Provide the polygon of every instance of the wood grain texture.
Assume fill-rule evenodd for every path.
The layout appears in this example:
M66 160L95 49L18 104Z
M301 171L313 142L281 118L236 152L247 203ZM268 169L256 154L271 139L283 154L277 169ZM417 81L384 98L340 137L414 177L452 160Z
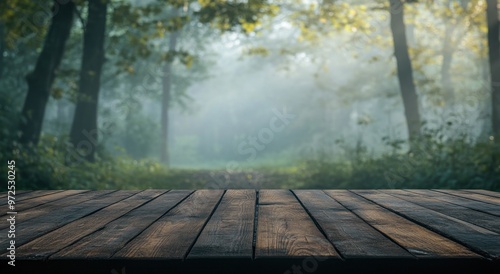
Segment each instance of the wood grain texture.
M439 232L440 234L466 245L474 250L485 253L494 258L500 257L500 236L499 234L475 225L440 213L417 205L393 196L373 190L356 190L354 192L378 204L395 211L399 214L418 223L423 226Z
M50 255L58 251L80 239L102 228L108 223L118 218L137 207L164 193L166 190L146 190L132 196L103 208L91 214L67 224L41 236L17 248L18 258L25 259L41 258L45 259Z
M464 191L475 193L486 195L494 197L500 198L500 193L498 192L488 190L478 189L464 189Z
M305 207L314 218L343 257L348 259L353 258L415 258L404 249L393 242L350 211L344 207L320 190L294 190L294 192Z
M112 257L116 258L171 259L184 259L193 243L216 206L220 200L223 194L223 190L197 190L189 197L149 227L125 246Z
M476 258L480 256L472 252L465 247L438 234L418 225L413 222L394 213L355 194L345 190L327 190L324 192L381 232L404 248L416 257L423 258Z
M101 229L81 239L77 242L52 255L49 259L74 259L78 258L93 259L107 259L111 257L119 250L124 247L127 243L138 235L189 195L193 192L189 190L173 190L157 197L146 204L134 209L121 217L107 224Z
M31 198L58 192L60 192L63 190L16 190L16 200L19 201L29 199ZM3 199L0 203L0 205L4 205L7 204L7 198L8 192L6 191L4 192L0 192L0 199Z
M253 236L256 201L256 190L227 190L222 200L217 209L203 230L187 258L218 257L246 258L251 259L253 255Z
M44 195L43 191L35 193L33 192L29 193L37 196L31 197L31 195L23 197L19 197L16 202L16 211L23 211L33 207L42 205L46 203L50 202L70 196L82 193L88 192L88 190L66 190L64 191L54 191ZM3 211L2 216L6 214Z
M475 193L473 193L461 190L433 190L436 191L441 192L466 198L486 203L489 203L495 205L500 206L500 198L494 197L487 195Z
M117 191L103 197L99 197L94 200L87 201L76 205L65 207L57 211L53 212L53 214L43 215L24 222L23 226L18 226L16 232L16 245L19 246L45 234L64 225L94 212L102 208L126 198L139 192L140 191ZM8 238L4 238L0 240L0 247L5 251L8 246Z
M58 211L67 206L72 206L111 193L115 191L111 190L101 190L99 191L91 191L69 196L50 202L45 203L39 206L37 206L18 212L16 219L16 224L21 225L28 220L48 214L52 214ZM0 229L4 229L8 227L9 223L0 223Z
M500 206L493 203L498 196L479 190L461 190L453 194L438 190L260 190L256 196L255 190L177 190L111 191L87 191L64 196L51 196L65 191L30 191L16 196L26 208L16 214L16 269L25 273L110 273L125 267L127 273L159 272L180 273L260 273L264 270L273 273L328 273L405 272L412 269L414 273L455 271L459 272L496 273L500 265L500 258L497 254L500 247ZM7 248L9 239L0 236L0 248ZM2 265L7 266L6 252L0 252ZM5 222L0 224L0 228L7 227Z
M498 206L486 203L457 196L447 194L440 192L428 190L423 190L409 189L408 191L422 195L428 197L434 198L438 200L448 202L456 205L465 207L469 208L496 216L500 216L500 206Z
M389 194L415 204L435 211L479 226L500 234L500 217L495 216L485 213L464 207L455 205L447 202L440 201L436 199L430 198L404 190L384 190L383 193Z
M286 190L261 190L259 193L259 204L255 254L255 258L284 257L307 257L312 255L321 257L340 258L334 247L319 230L304 209L290 191Z
M22 192L16 191L15 200L19 202L22 201L41 196L43 196L59 192L61 192L64 190L38 190L34 191L30 191ZM2 197L4 198L0 201L0 205L6 205L7 203L7 198L8 192L2 192Z

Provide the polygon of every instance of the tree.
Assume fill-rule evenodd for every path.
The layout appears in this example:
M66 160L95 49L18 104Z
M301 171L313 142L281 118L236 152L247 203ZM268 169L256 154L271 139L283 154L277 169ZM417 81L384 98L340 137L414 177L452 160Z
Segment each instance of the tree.
M88 16L84 34L82 63L81 67L76 107L70 134L70 140L76 149L81 149L86 151L80 151L83 158L91 162L95 159L95 152L97 144L97 114L100 85L101 72L105 57L104 46L106 25L107 9L107 1L99 0L88 0Z
M164 75L162 83L163 89L162 98L161 129L162 133L161 146L161 159L168 167L169 161L168 139L169 117L169 108L171 99L172 79L173 76L172 71L172 59L166 62L164 69ZM169 43L169 51L173 52L176 51L177 39L181 30L177 30L170 34Z
M411 61L409 57L405 29L403 4L401 0L390 0L390 25L394 47L394 53L397 64L397 73L403 101L409 136L410 140L414 139L419 135L421 126L417 95L413 78L413 71Z
M441 69L441 83L444 94L448 99L451 106L455 106L455 98L454 93L453 84L451 80L450 70L452 64L453 52L455 48L452 44L452 37L455 30L457 26L455 24L447 22L445 26L445 32L442 50L442 54L443 58Z
M4 68L4 53L6 48L5 37L6 33L5 31L5 27L4 23L0 21L0 78L1 80Z
M166 7L188 8L190 4L196 5L200 8L192 14L198 23L214 26L221 31L232 31L238 26L247 27L257 25L263 16L275 14L276 9L265 0L257 0L244 3L237 1L220 2L187 0L189 1L170 0L166 2L153 2L143 5L133 5L124 2L114 6L111 21L119 26L124 26L127 31L126 38L130 39L130 44L124 49L125 54L120 50L121 55L116 64L130 73L134 73L135 55L129 60L125 57L131 53L137 52L139 57L144 58L150 56L155 47L154 43L149 42L162 37L165 32L170 32L170 38L175 37L174 32L192 19L188 16L176 16L165 21L165 16L161 16ZM85 150L80 152L85 160L93 161L97 142L97 110L99 94L99 83L104 56L103 46L106 21L106 4L101 1L89 0L88 18L84 38L84 49L76 109L70 135L70 140L76 149ZM170 62L176 57L190 57L184 52L169 53L162 61ZM172 76L162 75L166 87L172 84ZM168 116L165 111L163 124L166 129ZM170 24L174 24L178 28L166 29ZM165 101L170 101L169 96L165 96ZM121 25L127 22L132 22L131 24ZM118 70L117 75L124 71ZM165 94L169 94L167 88ZM176 39L171 39L173 43Z
M50 91L56 75L56 72L62 59L66 42L69 36L73 21L73 17L75 9L74 3L70 1L65 4L59 4L58 1L54 1L53 11L54 13L42 50L37 60L34 71L26 76L28 91L22 111L22 119L19 126L21 132L20 143L25 144L31 143L36 145L39 140L41 132L46 105L50 95Z
M500 134L500 45L499 32L500 30L498 16L498 0L487 0L487 11L488 33L488 38L489 60L491 80L492 108L492 124L493 134L498 135Z
M265 1L260 0L247 3L220 3L208 1L202 3L202 9L195 13L191 13L188 2L182 3L186 11L186 16L179 18L179 9L183 6L178 3L173 4L173 10L169 29L168 52L164 69L164 73L162 81L161 125L161 159L168 167L169 161L169 150L168 146L169 140L169 108L171 104L173 84L174 83L173 62L176 55L184 55L177 50L178 39L184 25L190 22L185 19L190 19L191 15L195 17L194 23L197 20L205 24L209 23L224 31L231 30L236 26L241 26L244 32L251 32L259 22L260 17L267 15L272 15L276 11ZM183 61L186 66L189 66L190 61ZM228 10L226 6L232 6L232 11Z
M169 166L169 151L168 147L169 139L169 110L171 98L172 94L171 94L173 78L172 68L173 56L176 52L177 42L179 36L182 28L182 23L179 27L179 24L174 24L169 36L168 45L168 55L169 57L166 61L164 68L164 73L162 81L162 92L161 115L161 160L165 165ZM172 15L174 19L178 16L178 11L179 7L174 6L172 11Z

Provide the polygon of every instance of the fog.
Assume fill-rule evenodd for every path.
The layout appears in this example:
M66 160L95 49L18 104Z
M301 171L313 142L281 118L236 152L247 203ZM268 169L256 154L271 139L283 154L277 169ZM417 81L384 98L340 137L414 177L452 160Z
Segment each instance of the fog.
M120 162L128 171L144 166L144 173L166 172L220 170L249 172L260 170L292 172L302 168L326 182L336 175L329 174L338 166L345 186L357 174L368 177L375 172L380 175L394 163L417 156L420 169L400 177L409 182L437 165L432 161L446 164L436 173L450 175L465 169L454 160L466 155L465 147L478 154L477 159L494 144L497 120L492 110L497 108L491 95L495 87L492 56L487 54L496 43L488 42L487 1L457 1L258 1L253 5L239 1L185 1L164 3L152 1L117 1L100 8L109 14L99 27L89 30L90 11L86 3L76 3L71 26L65 39L56 35L64 30L49 31L58 14L48 16L38 28L22 25L40 10L50 11L49 3L11 7L23 11L26 16L18 20L7 13L1 16L0 29L7 31L1 40L6 42L0 62L0 80L5 147L12 154L38 155L32 164L41 169L71 171L105 163L115 168ZM60 40L65 47L61 54L46 45ZM459 162L483 170L496 164ZM475 170L456 180L466 181L482 172ZM42 79L47 70L45 85L30 84L29 79ZM78 156L77 165L67 159L69 151ZM93 48L90 41L102 43ZM52 58L52 62L41 60L48 56Z

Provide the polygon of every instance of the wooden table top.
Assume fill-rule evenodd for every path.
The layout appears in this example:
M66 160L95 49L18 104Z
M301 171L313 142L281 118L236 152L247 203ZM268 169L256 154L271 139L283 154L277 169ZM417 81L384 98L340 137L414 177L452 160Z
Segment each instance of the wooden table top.
M100 191L78 190L50 190L17 192L15 196L15 268L7 264L11 237L7 237L10 224L6 220L14 213L8 213L7 192L1 193L2 217L0 243L2 256L0 269L41 273L189 273L327 273L350 272L405 272L461 270L492 272L500 271L500 193L482 190L265 190L224 190L108 190Z

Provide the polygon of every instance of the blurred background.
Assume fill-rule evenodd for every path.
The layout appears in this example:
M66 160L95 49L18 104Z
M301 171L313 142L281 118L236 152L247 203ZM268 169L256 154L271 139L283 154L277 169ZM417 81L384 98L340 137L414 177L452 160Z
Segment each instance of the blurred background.
M7 174L9 160L15 160L16 189L252 188L479 188L500 190L500 52L498 6L497 0L441 0L437 1L355 0L350 1L330 0L59 0L55 1L5 0L0 2L0 151L2 174ZM1 190L7 189L6 176L2 176Z

